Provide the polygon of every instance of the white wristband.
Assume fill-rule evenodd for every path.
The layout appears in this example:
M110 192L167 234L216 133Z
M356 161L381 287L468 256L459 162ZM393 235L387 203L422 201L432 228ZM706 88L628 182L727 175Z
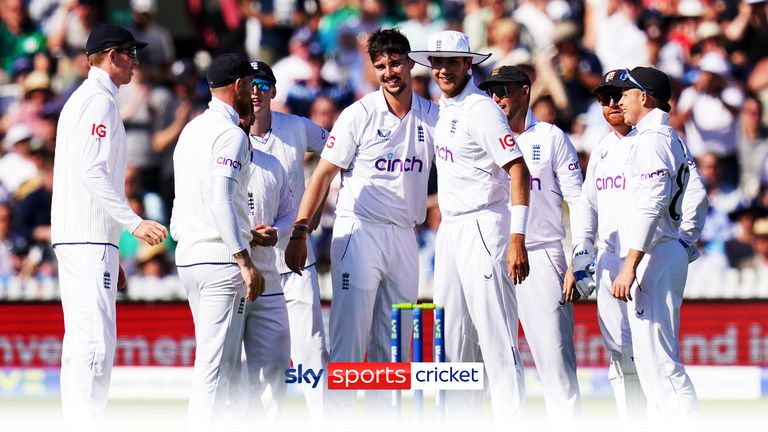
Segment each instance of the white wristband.
M511 214L510 223L510 234L521 234L525 235L527 227L527 220L529 207L522 205L513 205L510 209Z

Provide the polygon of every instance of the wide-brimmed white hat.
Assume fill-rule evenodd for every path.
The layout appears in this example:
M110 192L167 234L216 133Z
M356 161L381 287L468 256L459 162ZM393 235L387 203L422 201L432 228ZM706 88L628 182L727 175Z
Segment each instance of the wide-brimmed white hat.
M727 60L719 54L711 52L704 55L700 60L698 65L700 70L714 74L726 77L730 74L731 68Z
M424 51L412 51L408 54L411 59L424 66L431 67L431 63L428 57L471 57L473 65L481 63L489 58L491 54L482 54L471 52L469 42L469 38L462 32L446 30L430 35L428 39L428 50Z

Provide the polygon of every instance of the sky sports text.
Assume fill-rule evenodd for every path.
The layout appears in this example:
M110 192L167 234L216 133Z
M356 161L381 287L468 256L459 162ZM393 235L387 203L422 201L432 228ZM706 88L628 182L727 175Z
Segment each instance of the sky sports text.
M484 371L482 363L329 363L328 368L328 390L335 390L480 390L484 388ZM299 366L285 370L285 383L310 384L314 389L320 383L324 370L316 370Z

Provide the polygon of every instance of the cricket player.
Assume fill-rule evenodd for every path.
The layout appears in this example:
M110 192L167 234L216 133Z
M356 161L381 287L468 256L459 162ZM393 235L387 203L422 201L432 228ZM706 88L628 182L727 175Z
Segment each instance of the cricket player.
M239 115L250 112L253 70L247 58L240 54L227 53L214 58L206 75L213 97L207 110L187 124L182 131L174 153L175 197L171 220L171 233L177 242L176 257L179 276L186 290L195 325L196 351L193 381L188 412L188 429L210 430L223 411L239 357L242 340L245 300L254 301L264 290L264 278L251 260L249 243L253 237L250 228L247 191L250 175L251 148L246 135L239 127Z
M251 172L248 193L249 218L253 239L250 244L253 264L265 278L265 292L254 301L246 303L244 320L243 347L246 366L246 382L237 387L240 391L233 392L234 403L246 408L240 421L259 421L268 426L275 426L286 392L284 373L290 366L290 347L291 343L288 312L276 260L278 242L286 242L296 215L295 203L288 176L278 159L257 149L253 149L249 168ZM241 117L241 127L247 134L253 122L254 115L252 111Z
M528 276L529 268L525 245L530 179L522 154L514 139L501 109L473 84L470 67L485 60L490 56L471 52L467 36L457 31L443 31L431 35L428 40L428 51L413 51L409 58L432 69L432 76L442 92L435 138L435 157L438 170L438 198L442 219L437 235L435 257L435 302L444 306L446 311L445 336L447 362L484 362L495 420L501 424L518 421L524 394L523 367L517 348L517 308L514 283L520 283ZM447 408L459 420L476 422L477 405L470 400L460 400L450 393ZM482 391L458 395L463 399L481 397Z
M167 235L165 227L153 221L143 220L131 210L125 197L124 186L126 167L126 134L115 101L119 86L128 84L138 63L136 50L146 47L147 43L136 41L129 31L118 25L97 25L86 41L86 54L91 68L87 78L68 100L63 109L58 123L51 219L52 241L57 256L65 332L62 349L61 370L61 399L67 430L99 430L106 406L116 341L115 304L117 289L125 284L125 276L119 264L117 245L122 228L151 245L160 244Z
M531 174L529 219L525 239L531 270L527 279L516 286L519 316L544 389L545 400L552 430L563 431L575 429L580 403L579 387L576 374L576 359L573 337L574 326L573 305L562 300L562 287L567 267L562 241L565 237L562 206L564 200L571 207L577 202L581 193L582 179L575 148L565 133L554 125L537 120L529 109L531 82L529 76L520 68L513 66L502 66L493 70L479 88L487 93L502 110Z
M253 93L252 100L255 119L249 131L251 146L277 158L288 177L290 188L297 199L301 199L305 188L304 165L304 155L306 151L321 153L329 133L306 118L272 111L271 103L276 94L276 79L269 65L260 61L251 61L254 70ZM328 359L319 292L319 285L312 245L307 237L307 260L301 274L292 272L285 263L284 251L290 234L290 229L279 233L286 238L275 249L276 263L280 276L282 288L288 307L288 321L291 332L291 356L293 363L317 370L325 369ZM310 415L315 420L321 419L323 407L323 386L302 386Z
M693 417L697 409L695 390L680 361L678 336L679 316L688 263L698 256L692 244L700 234L707 205L703 186L689 157L687 146L667 123L671 88L668 78L658 70L640 67L632 70L610 71L598 89L609 116L617 104L621 109L625 123L634 127L614 145L610 145L612 138L602 140L596 151L607 160L614 151L620 158L614 166L609 160L603 169L598 162L588 174L588 185L582 197L590 219L597 218L598 244L599 252L597 265L599 318L606 343L612 354L611 376L621 417L632 427L638 417L633 415L642 399L633 382L635 370L643 391L648 398L649 418L652 422L660 415L673 422ZM583 235L578 227L574 231L574 256L589 256L591 237ZM626 308L611 302L602 291L609 291L617 299L628 302ZM609 197L601 192L606 189L621 189L617 196ZM585 259L580 263L574 258L574 269L579 272ZM623 91L618 102L619 95L614 88ZM588 290L579 294L583 296L590 294Z
M368 94L342 112L331 132L321 158L302 199L292 237L306 237L308 222L317 211L334 176L341 171L342 182L338 199L331 248L333 296L330 320L330 362L362 362L365 357L372 362L388 362L390 339L389 323L391 304L417 301L418 249L414 226L423 222L426 214L427 183L435 144L434 131L438 110L437 106L415 94L411 86L411 70L415 65L406 55L411 50L407 38L395 29L373 31L368 40L368 52L381 88ZM298 239L290 242L286 251L286 265L299 274L307 260L306 240ZM354 403L354 392L332 392L339 414ZM408 358L411 329L410 320L403 319L403 358Z

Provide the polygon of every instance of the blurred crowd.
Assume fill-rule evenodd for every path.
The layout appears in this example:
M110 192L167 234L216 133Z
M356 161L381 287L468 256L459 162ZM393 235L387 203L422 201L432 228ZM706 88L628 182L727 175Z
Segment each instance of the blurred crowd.
M218 53L240 51L271 64L278 81L273 109L306 116L329 131L341 110L378 86L365 50L366 33L380 27L399 27L408 37L414 50L425 49L428 34L448 28L468 33L473 51L493 53L490 59L472 71L478 83L497 65L518 65L534 72L531 109L538 119L556 124L570 135L585 168L592 146L609 130L591 90L608 70L651 64L667 73L674 81L671 122L683 134L697 162L709 194L710 209L701 242L702 258L692 265L712 272L749 268L759 271L768 269L768 115L763 108L768 101L768 0L195 0L159 2L155 0L0 0L0 299L55 298L55 257L50 246L50 211L53 157L58 116L68 97L87 76L88 68L83 48L91 28L99 22L112 21L128 26L137 39L151 44L139 53L140 64L130 85L121 86L117 100L128 138L127 199L138 214L168 224L173 196L172 150L184 125L206 108L210 97L204 78L210 59ZM174 273L172 240L152 248L124 232L120 245L121 260L129 278L129 297L140 299L178 298L183 295ZM441 218L434 204L420 230L422 281L430 282L434 235ZM327 237L333 223L333 193L319 231L315 233L321 270L328 265ZM439 94L426 68L418 66L413 70L415 91L432 100ZM170 14L197 39L193 40L157 22L159 14ZM306 158L309 173L317 156Z

